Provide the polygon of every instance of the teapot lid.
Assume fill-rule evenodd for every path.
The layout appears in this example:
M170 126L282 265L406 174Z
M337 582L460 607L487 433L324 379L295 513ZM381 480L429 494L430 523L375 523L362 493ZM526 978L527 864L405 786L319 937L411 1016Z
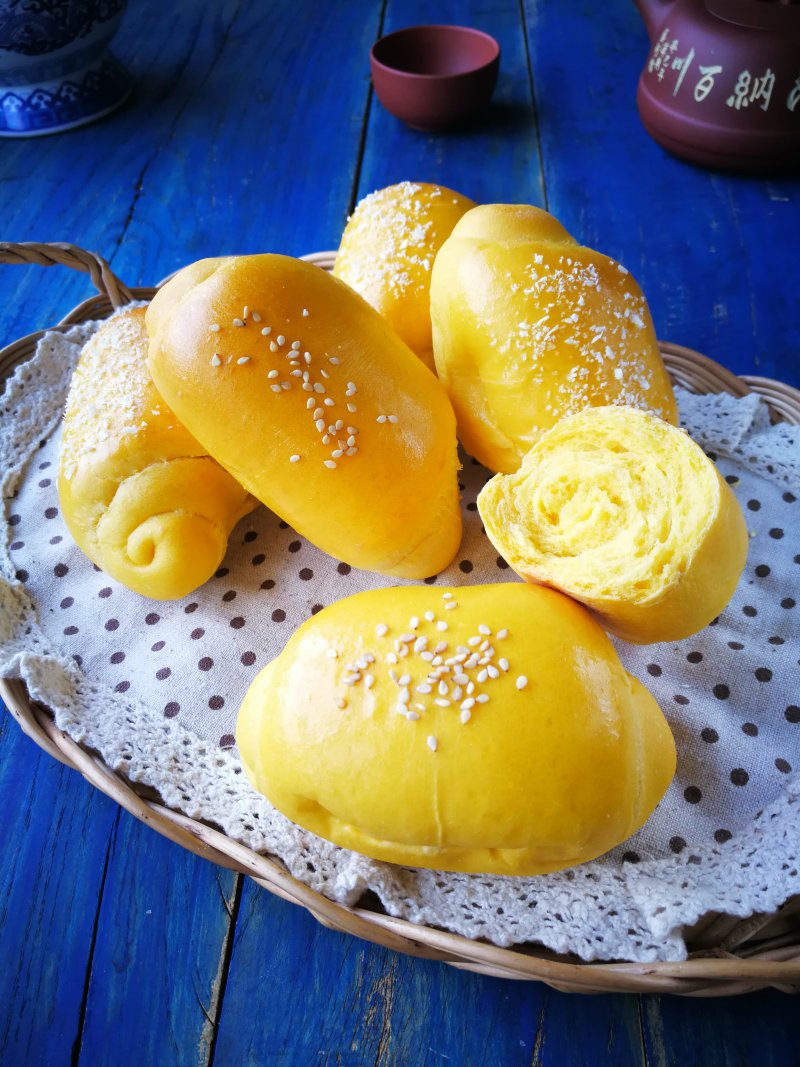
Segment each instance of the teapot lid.
M800 0L705 0L705 6L709 13L732 24L753 29L787 32L793 30L800 32Z

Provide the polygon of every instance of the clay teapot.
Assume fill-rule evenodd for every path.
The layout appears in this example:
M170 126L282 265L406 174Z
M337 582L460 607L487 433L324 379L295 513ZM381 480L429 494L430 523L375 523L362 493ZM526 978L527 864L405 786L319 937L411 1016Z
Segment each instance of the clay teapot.
M721 169L758 172L800 169L800 0L635 0L651 38L651 50L638 84L637 102L642 122L651 136L669 151L696 164Z

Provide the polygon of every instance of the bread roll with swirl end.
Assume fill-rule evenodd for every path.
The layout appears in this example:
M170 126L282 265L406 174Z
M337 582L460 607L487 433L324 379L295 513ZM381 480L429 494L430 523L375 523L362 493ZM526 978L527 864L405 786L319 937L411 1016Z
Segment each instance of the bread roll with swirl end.
M607 630L636 644L678 640L699 631L724 609L734 592L747 558L748 534L743 515L730 488L697 444L684 432L649 414L629 407L592 408L561 421L533 446L516 474L495 476L481 491L477 503L489 538L521 577L559 589L589 607Z
M436 254L458 220L475 205L473 201L452 190L438 185L405 181L369 194L358 203L344 230L334 266L334 274L353 288L384 317L405 342L434 373L430 308L430 277Z
M253 681L239 712L235 735L245 770L255 787L294 822L339 845L388 862L445 870L512 875L542 874L588 861L625 840L645 822L668 787L676 767L675 745L668 725L651 693L624 669L608 637L584 608L555 591L520 583L453 588L406 587L365 592L334 603L301 626L282 651Z
M453 559L461 539L455 418L445 390L374 309L345 284L314 265L284 256L263 254L203 261L183 270L160 290L147 311L151 371L157 386L182 421L216 460L252 493L319 548L352 565L399 577L421 578L437 573Z
M456 410L460 440L472 455L492 470L513 473L532 444L561 418L590 406L627 405L648 410L675 424L678 412L644 295L625 267L599 252L579 245L553 216L536 207L521 205L486 205L470 210L457 224L436 258L431 281L431 310L436 368Z
M143 307L124 309L102 324L84 347L71 382L64 419L58 480L58 491L62 514L72 536L91 561L126 587L149 598L169 600L184 597L212 576L224 557L231 528L258 503L217 463L182 425L158 393L147 370L148 340Z

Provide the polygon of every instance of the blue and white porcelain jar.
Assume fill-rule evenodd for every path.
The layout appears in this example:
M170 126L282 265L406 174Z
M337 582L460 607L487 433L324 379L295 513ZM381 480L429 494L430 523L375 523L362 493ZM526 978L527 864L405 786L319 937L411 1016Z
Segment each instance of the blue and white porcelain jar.
M93 121L120 106L130 94L133 82L125 69L106 49L122 18L127 0L0 0L0 137L34 136L62 131Z

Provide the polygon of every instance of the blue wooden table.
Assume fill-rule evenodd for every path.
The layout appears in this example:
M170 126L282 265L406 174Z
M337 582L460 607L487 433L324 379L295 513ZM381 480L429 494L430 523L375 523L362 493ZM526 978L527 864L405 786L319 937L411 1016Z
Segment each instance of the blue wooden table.
M668 156L644 134L634 107L636 80L647 51L647 37L630 0L599 4L493 0L331 0L323 5L301 0L222 0L221 4L135 0L128 11L114 48L136 77L136 96L124 110L87 128L49 138L0 142L0 216L4 240L67 240L102 253L128 284L150 284L186 262L203 256L271 250L294 254L335 247L347 214L366 192L402 179L443 182L479 201L528 202L548 207L579 239L623 261L649 297L659 336L698 349L740 373L762 374L800 385L800 185L796 180L732 177L696 170ZM654 996L571 997L535 984L489 979L397 955L321 928L307 913L161 839L34 746L6 714L0 717L0 1060L4 1064L400 1064L551 1064L799 1064L797 1006L780 992L765 992L736 1000L693 1000ZM371 94L366 56L381 32L420 22L465 22L492 33L502 44L501 76L491 111L470 131L440 137L413 132L389 116ZM0 269L0 345L53 321L89 294L85 277L52 269Z

